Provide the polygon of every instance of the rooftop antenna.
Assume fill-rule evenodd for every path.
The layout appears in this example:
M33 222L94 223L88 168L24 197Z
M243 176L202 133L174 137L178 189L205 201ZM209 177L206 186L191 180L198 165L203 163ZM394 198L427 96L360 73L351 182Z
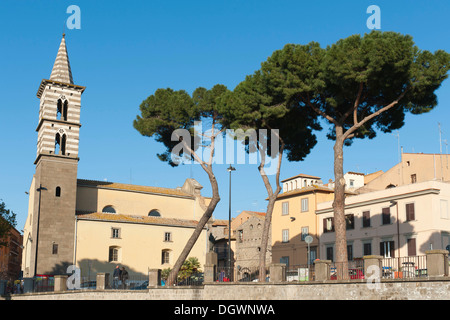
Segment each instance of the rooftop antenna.
M443 141L446 147L446 169L448 169L448 141L445 139L443 139Z
M443 170L442 153L442 134L441 125L438 121L439 134L440 150L440 157L441 173L441 181L443 181L444 180L443 175Z

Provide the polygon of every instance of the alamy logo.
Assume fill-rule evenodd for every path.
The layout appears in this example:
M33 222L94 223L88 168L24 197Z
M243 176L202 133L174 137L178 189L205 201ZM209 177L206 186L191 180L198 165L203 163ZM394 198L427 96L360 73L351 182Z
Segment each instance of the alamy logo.
M172 132L171 141L179 141L171 151L171 160L176 164L192 164L192 156L197 164L201 161L206 161L211 153L210 148L213 148L213 158L210 163L221 164L258 164L258 158L264 157L264 170L267 175L275 175L277 170L277 160L279 156L278 151L280 147L279 130L275 129L268 130L266 129L249 129L245 130L241 129L228 129L221 131L212 132L208 131L199 131L198 128L202 128L201 121L195 123L193 138L194 145L192 145L191 131L184 129L177 129ZM268 149L275 154L273 156L267 156ZM214 137L214 143L209 143L208 138ZM225 133L222 137L221 133Z
M375 5L370 5L367 9L366 13L371 14L371 15L367 20L366 22L367 28L372 30L375 29L381 29L381 10L379 6Z
M67 288L70 290L76 289L80 289L81 287L81 272L80 268L79 268L74 265L70 265L67 269L67 274L71 274L66 281Z
M81 11L78 5L70 5L67 9L66 13L71 14L68 18L66 22L67 28L70 29L81 29Z

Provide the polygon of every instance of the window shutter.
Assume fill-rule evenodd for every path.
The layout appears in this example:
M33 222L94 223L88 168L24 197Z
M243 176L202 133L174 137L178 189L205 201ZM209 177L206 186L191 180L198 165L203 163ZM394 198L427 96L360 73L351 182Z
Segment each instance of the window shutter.
M388 224L392 223L390 221L390 209L389 207L387 208L383 208L382 211L382 224Z
M391 258L395 258L395 246L394 241L390 241L389 243L390 247L390 254Z
M406 204L406 215L407 221L415 220L415 212L414 203L408 203L410 204Z
M407 240L408 250L408 256L416 256L416 239L414 238L412 238Z
M363 227L370 227L370 211L364 211L363 214Z
M384 247L384 242L380 242L380 255L384 257L385 256Z

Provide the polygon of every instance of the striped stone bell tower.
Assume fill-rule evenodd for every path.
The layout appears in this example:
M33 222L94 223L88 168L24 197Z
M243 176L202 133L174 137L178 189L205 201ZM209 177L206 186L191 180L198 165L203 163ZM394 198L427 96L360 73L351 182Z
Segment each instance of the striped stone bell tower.
M65 41L65 36L63 35L52 71L49 79L42 79L36 96L40 99L39 119L36 131L38 132L36 167L34 179L34 199L32 224L33 236L30 265L34 270L33 274L66 274L67 266L74 264L75 211L76 205L77 171L80 122L81 96L86 87L74 84Z

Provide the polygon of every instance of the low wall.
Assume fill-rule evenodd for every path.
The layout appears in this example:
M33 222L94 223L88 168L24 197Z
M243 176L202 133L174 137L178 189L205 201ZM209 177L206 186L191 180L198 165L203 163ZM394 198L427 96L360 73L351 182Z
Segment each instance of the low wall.
M66 291L59 293L41 293L14 295L2 298L14 300L149 300L450 300L450 277L439 277L420 280L384 280L377 284L375 283L370 284L363 280L359 281L334 281L295 283L216 283L206 284L202 287L191 287L153 288L139 291L125 290L86 290Z

